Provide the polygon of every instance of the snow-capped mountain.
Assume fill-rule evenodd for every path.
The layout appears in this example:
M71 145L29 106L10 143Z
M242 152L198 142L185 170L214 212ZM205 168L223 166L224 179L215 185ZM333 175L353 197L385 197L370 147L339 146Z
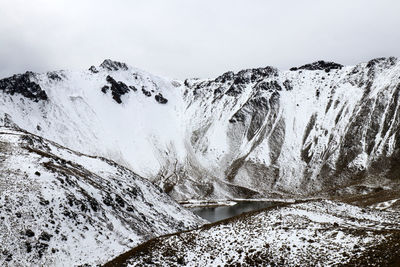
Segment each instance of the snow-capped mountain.
M205 222L181 207L170 197L145 179L108 159L85 155L66 148L36 135L11 127L0 127L0 239L2 243L0 249L0 266L74 266L86 264L95 265L102 264L142 242L157 236L195 227Z
M399 108L400 76L400 62L395 58L382 58L352 66L344 66L335 63L321 61L284 71L272 67L244 70L237 73L228 72L214 79L191 79L180 81L155 76L122 63L106 60L98 67L92 66L88 71L60 71L38 74L29 72L0 80L0 114L3 124L13 123L26 130L81 152L110 158L156 183L177 200L194 198L209 199L260 197L274 197L282 195L309 195L317 193L342 194L352 190L370 191L382 186L390 186L400 176L400 115Z

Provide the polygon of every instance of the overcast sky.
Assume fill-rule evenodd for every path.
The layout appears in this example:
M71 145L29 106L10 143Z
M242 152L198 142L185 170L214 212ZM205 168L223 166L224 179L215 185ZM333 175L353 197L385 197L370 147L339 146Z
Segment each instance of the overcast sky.
M0 0L0 78L28 70L38 72L61 69L85 69L92 65L98 65L106 58L122 61L139 68L161 75L175 78L200 77L214 77L229 70L237 71L246 68L260 67L269 65L284 69L322 59L335 61L344 64L354 64L383 56L400 56L400 0L336 0L332 1L306 0L140 0Z

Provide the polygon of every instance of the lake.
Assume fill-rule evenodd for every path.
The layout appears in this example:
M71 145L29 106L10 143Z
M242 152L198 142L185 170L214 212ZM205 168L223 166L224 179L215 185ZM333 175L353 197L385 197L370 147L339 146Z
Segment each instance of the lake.
M202 207L197 207L189 208L192 212L201 217L212 223L221 220L239 215L243 213L270 207L276 204L278 202L260 201L241 201L236 204L232 206L224 206Z

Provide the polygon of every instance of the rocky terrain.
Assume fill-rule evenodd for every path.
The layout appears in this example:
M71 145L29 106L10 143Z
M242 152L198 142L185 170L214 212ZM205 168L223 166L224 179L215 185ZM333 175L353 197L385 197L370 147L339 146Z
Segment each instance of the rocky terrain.
M275 208L245 215L190 231L154 239L135 248L110 263L178 265L259 264L259 260L270 265L356 265L361 262L384 266L398 263L400 187L400 60L391 57L374 59L354 66L345 66L332 62L319 61L282 71L272 67L257 68L225 73L215 78L176 80L156 76L123 63L109 60L83 71L62 70L45 73L27 72L0 80L0 215L1 265L45 265L100 264L153 237L199 226L205 222L179 206L173 199L187 204L200 203L221 203L234 199L298 199L304 203L280 205Z
M194 199L212 200L217 199L268 197L279 198L338 194L369 193L397 182L400 171L399 166L400 114L399 110L400 64L396 58L379 58L353 66L343 66L336 63L320 61L284 71L271 67L243 70L237 73L228 72L214 79L189 79L181 81L158 77L119 62L106 60L98 67L93 66L86 71L58 71L41 74L29 72L0 80L0 123L11 122L26 130L83 153L109 158L149 179L179 201Z
M147 242L109 262L106 266L257 266L397 266L400 262L400 215L398 211L392 212L378 211L373 209L357 207L333 201L319 200L290 205L282 205L204 226L196 230L160 237Z
M235 74L229 72L213 80L196 80L187 82L186 101L190 102L188 109L193 112L193 117L202 118L199 123L191 126L192 137L191 143L198 156L203 158L216 177L223 177L224 181L254 190L265 195L277 194L311 195L321 191L339 191L357 184L367 189L397 181L399 177L399 122L400 64L396 58L374 59L356 66L344 67L334 63L318 62L283 72L273 68L245 70Z
M37 136L16 128L0 127L0 266L74 266L84 264L101 264L121 253L151 238L164 234L196 227L205 222L182 208L165 193L140 176L108 159L84 155Z

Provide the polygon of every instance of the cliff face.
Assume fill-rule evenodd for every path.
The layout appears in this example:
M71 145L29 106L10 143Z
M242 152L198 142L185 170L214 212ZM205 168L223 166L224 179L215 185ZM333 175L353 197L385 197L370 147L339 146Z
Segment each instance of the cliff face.
M187 82L189 88L185 99L189 102L188 108L199 123L193 126L191 144L197 154L210 162L207 168L215 168L215 172L226 181L259 191L268 192L276 191L292 193L309 194L334 188L343 187L368 180L383 185L399 179L399 121L400 65L395 58L370 60L372 61L352 67L343 67L335 63L318 62L283 72L270 68L247 70L235 74L227 73L213 80Z
M112 159L158 184L175 199L202 198L207 199L312 195L317 193L342 194L349 192L369 192L386 186L395 188L400 174L400 121L399 104L400 82L400 62L394 58L381 58L354 66L344 66L334 63L321 61L293 68L289 71L280 71L272 67L244 70L237 73L228 72L214 79L191 79L180 81L157 77L124 64L108 60L99 66L80 72L61 71L44 74L28 74L29 82L36 84L30 92L37 92L32 100L19 91L24 86L14 86L20 76L14 76L15 83L0 81L2 123L13 124L79 151Z

